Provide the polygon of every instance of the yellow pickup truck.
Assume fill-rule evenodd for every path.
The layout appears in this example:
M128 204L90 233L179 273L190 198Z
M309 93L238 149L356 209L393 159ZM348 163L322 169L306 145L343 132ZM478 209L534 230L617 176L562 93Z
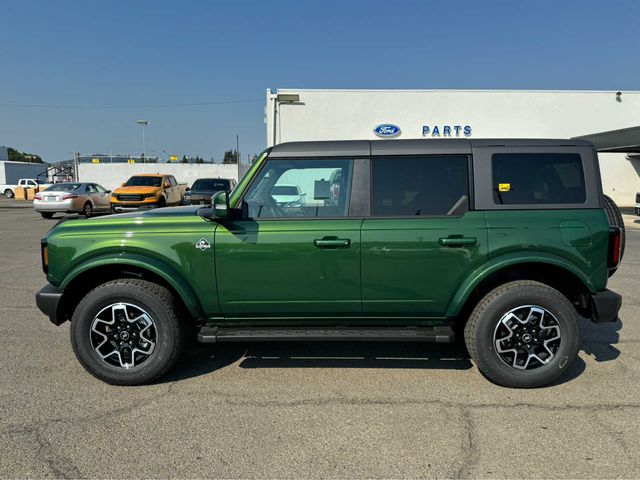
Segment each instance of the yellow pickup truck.
M181 205L183 200L184 193L189 190L187 184L177 182L174 176L163 174L139 174L133 176L119 188L115 189L111 194L110 203L112 212L132 211L142 207L162 207L170 205Z

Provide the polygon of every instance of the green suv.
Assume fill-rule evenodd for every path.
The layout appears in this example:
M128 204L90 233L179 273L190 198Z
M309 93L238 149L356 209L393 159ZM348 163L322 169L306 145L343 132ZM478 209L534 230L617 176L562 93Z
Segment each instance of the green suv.
M482 140L453 139L307 142L281 144L264 152L232 192L218 192L209 206L166 208L86 220L60 222L42 241L42 260L49 284L35 296L39 307L55 325L71 320L71 341L77 358L89 372L108 383L125 385L149 383L170 370L190 335L202 342L317 340L453 342L456 334L463 335L470 356L488 380L510 387L533 387L548 384L565 371L576 357L579 346L578 317L609 323L617 319L622 297L606 289L608 277L617 269L625 242L618 210L602 192L597 154L590 142L563 140ZM275 201L274 194L281 185L297 185L299 192L296 202Z

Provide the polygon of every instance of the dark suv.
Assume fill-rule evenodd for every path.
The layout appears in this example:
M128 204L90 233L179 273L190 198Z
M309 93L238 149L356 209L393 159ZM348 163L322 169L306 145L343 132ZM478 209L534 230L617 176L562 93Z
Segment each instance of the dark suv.
M602 192L596 149L588 142L565 140L474 140L450 139L283 143L263 153L231 194L218 192L209 206L170 208L82 221L69 220L52 229L42 243L44 269L50 284L37 294L38 305L56 325L71 319L71 340L78 359L94 375L113 384L137 384L153 381L174 365L190 331L202 342L290 340L382 340L452 342L457 332L463 335L469 352L482 374L500 385L529 388L547 384L567 369L577 355L579 344L578 317L598 322L616 321L622 297L606 289L607 280L619 264L624 246L619 211ZM296 185L303 202L281 202L276 200L281 185Z

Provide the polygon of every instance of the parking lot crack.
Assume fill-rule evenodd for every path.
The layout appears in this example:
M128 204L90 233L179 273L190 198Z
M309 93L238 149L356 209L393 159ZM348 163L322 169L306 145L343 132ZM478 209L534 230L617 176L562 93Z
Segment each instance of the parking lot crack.
M38 457L43 460L55 478L71 479L82 478L82 475L76 465L68 458L63 456L54 450L51 444L44 435L41 428L35 428L35 439L38 446Z
M469 410L466 408L460 408L460 415L463 428L461 450L461 456L460 465L451 478L462 479L471 477L471 473L478 460L479 454L475 440L475 426Z

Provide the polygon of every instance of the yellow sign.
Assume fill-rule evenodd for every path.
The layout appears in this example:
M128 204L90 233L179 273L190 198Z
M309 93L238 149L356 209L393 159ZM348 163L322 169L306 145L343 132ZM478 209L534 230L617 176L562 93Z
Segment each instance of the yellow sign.
M178 160L178 156L176 155L171 155L170 157L170 161L176 161Z
M135 159L128 159L128 163L131 164L135 164Z
M500 183L498 188L499 192L506 192L510 191L511 188L510 183Z
M98 158L92 158L92 163L96 164L100 163L100 159Z

